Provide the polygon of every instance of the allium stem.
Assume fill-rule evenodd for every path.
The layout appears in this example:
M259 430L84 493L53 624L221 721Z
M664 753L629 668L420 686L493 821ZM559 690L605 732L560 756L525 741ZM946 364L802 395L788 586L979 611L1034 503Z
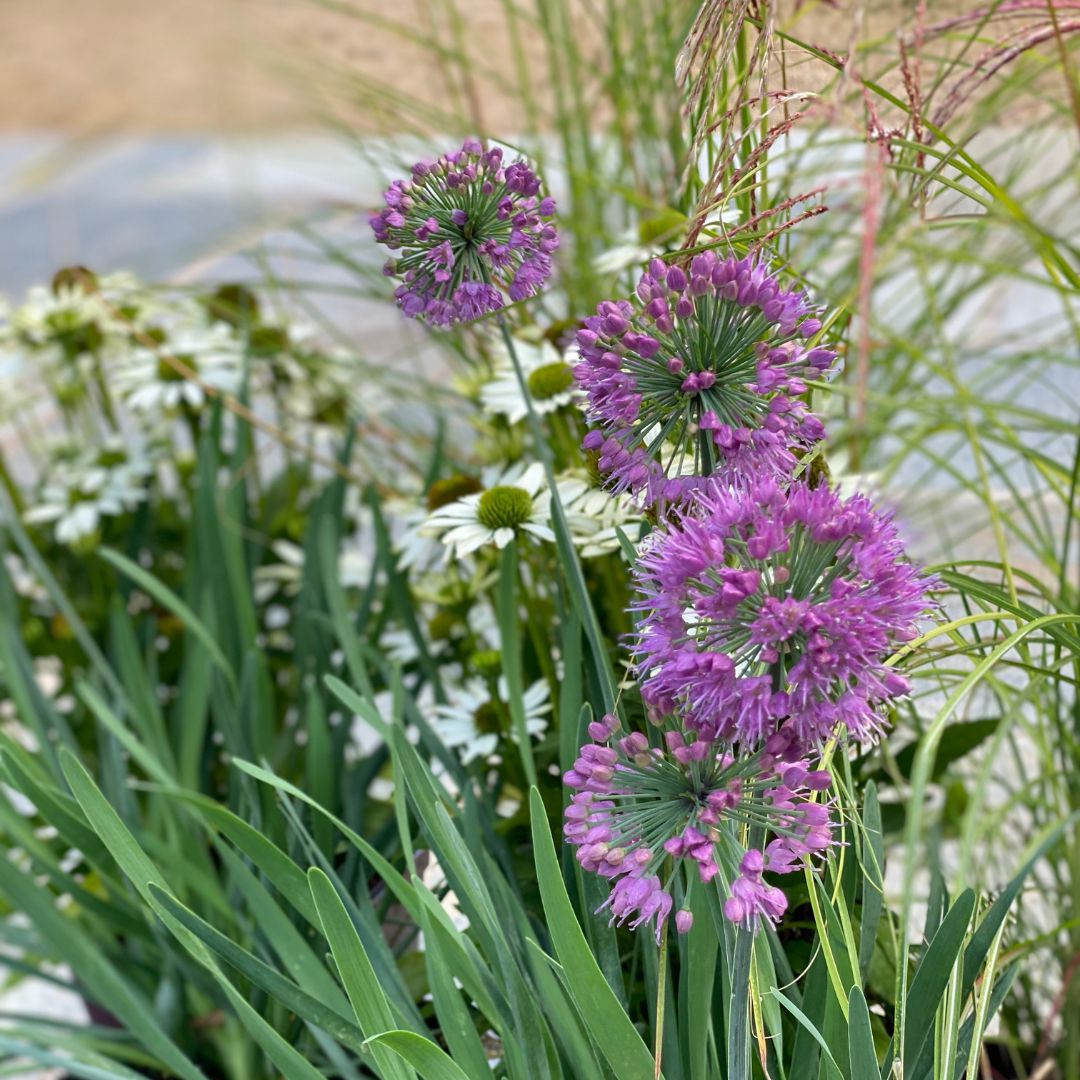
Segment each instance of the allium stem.
M615 712L616 705L612 678L607 668L604 637L587 591L583 574L559 494L552 453L544 434L507 321L500 313L496 318L516 375L520 390L527 409L527 416L537 455L543 465L551 496L550 509L560 557L570 582L571 599L587 635L599 678L605 713Z
M668 936L665 922L661 933L658 962L658 980L656 1022L654 1053L654 1080L660 1080L662 1073L662 1067L664 1023L666 1004L667 971L668 963Z
M730 1001L727 1044L728 1056L727 1080L750 1080L749 1034L750 971L755 933L754 929L745 925L737 925L735 932L735 947L731 964ZM748 851L760 847L764 833L763 827L751 826L748 842Z
M749 1080L749 1014L750 968L754 936L754 931L743 926L737 926L735 932L735 947L731 972L731 994L729 1015L728 1052L728 1067L726 1077L730 1080Z

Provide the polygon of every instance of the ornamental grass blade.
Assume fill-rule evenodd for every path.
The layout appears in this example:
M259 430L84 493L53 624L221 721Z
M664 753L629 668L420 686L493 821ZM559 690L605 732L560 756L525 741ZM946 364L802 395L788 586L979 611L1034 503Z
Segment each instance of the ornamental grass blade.
M971 936L964 953L963 968L962 996L965 1000L972 989L999 929L1003 923L1024 882L1034 867L1058 841L1065 830L1080 820L1080 811L1076 811L1066 820L1051 830L1029 859L995 900Z
M620 1080L654 1080L653 1057L616 997L592 955L566 891L547 820L546 811L538 791L534 788L530 794L530 803L534 856L547 925L560 963L568 974L568 983L575 1002L594 1040Z

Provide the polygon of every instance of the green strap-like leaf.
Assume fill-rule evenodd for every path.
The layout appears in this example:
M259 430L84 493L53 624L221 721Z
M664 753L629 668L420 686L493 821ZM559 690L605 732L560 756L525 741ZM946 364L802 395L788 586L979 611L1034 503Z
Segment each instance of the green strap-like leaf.
M100 553L102 557L180 619L188 630L200 641L216 664L229 680L235 687L235 673L215 638L205 624L179 596L160 581L137 564L114 550L103 548Z
M872 1080L879 1075L879 1069L868 1008L861 988L856 986L851 989L848 1004L848 1043L850 1070L850 1080Z
M327 875L317 868L312 868L307 875L313 899L321 921L324 935L329 944L341 979L361 1029L367 1037L396 1028L389 1003L380 985L358 934L335 888ZM412 1080L413 1072L393 1055L374 1045L372 1051L381 1075L391 1080Z
M5 1058L26 1059L47 1067L62 1069L64 1076L81 1080L143 1080L143 1074L134 1072L121 1064L110 1060L99 1054L86 1050L76 1056L58 1052L55 1048L48 1049L0 1034L0 1052Z
M293 1047L281 1037L236 988L220 968L210 952L198 937L158 905L150 888L151 884L166 885L164 875L143 852L126 826L102 794L85 768L68 750L61 752L61 766L74 795L90 823L104 842L123 871L149 906L157 912L162 921L198 962L206 968L227 997L240 1021L258 1044L288 1080L324 1080L320 1073ZM136 1030L130 1019L121 1016L132 1030ZM191 1075L202 1078L197 1071Z
M93 999L106 1005L139 1042L165 1066L184 1080L207 1080L204 1075L175 1044L155 1020L151 1003L138 993L111 963L79 929L77 924L56 907L52 894L38 887L5 858L0 858L0 892L10 900L15 908L26 915L58 959L64 959Z
M561 965L569 973L568 980L575 1002L595 1041L620 1080L654 1080L653 1057L605 979L590 950L567 894L539 792L534 787L530 795L532 834L537 873L548 928Z
M449 957L445 954L441 936L446 932L422 909L421 915L425 944L424 955L432 997L441 1032L450 1050L458 1061L466 1065L469 1072L479 1077L490 1073L483 1044L474 1022L474 1015L466 1004L454 979Z
M414 1033L403 1030L393 1030L371 1037L370 1043L386 1046L417 1070L425 1080L482 1080L492 1072L488 1067L483 1074L471 1076L462 1070L447 1054L432 1041Z
M792 1015L803 1030L807 1032L819 1046L822 1052L822 1080L844 1080L843 1075L834 1058L825 1040L816 1027L798 1007L779 991L774 990L773 994L782 1007Z
M275 1000L303 1019L315 1025L358 1053L363 1051L364 1037L359 1028L343 1015L302 990L288 979L207 923L169 893L152 883L149 888L156 905L173 917L240 973L264 990Z
M947 987L951 973L963 949L975 902L974 890L968 889L959 896L950 908L920 962L910 986L906 1003L903 1042L903 1060L914 1068L925 1043L933 1032L935 1015Z
M862 904L859 933L859 951L858 960L861 979L865 982L867 978L883 909L884 846L881 813L875 784L871 781L866 786L862 824L863 856L860 862L863 875L861 885Z

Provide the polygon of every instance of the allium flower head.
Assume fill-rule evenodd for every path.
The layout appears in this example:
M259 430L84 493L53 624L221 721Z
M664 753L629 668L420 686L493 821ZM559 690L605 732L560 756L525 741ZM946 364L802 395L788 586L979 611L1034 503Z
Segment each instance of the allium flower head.
M706 884L718 876L732 884L723 910L730 920L751 927L763 916L776 923L787 907L784 892L762 881L763 870L785 873L801 869L809 856L824 852L833 842L830 806L812 799L830 785L829 772L811 770L804 760L790 760L791 742L784 734L775 734L759 752L736 757L707 739L684 735L672 719L662 728L663 746L654 746L642 732L622 732L614 715L590 724L591 743L585 744L564 782L576 791L565 813L564 834L583 868L614 881L610 896L600 910L610 910L613 921L629 921L631 929L653 922L658 937L674 906L682 870L692 871ZM743 839L752 827L767 845L746 850ZM692 921L687 911L676 916L676 929L686 933Z
M793 448L808 446L823 437L823 426L796 397L805 391L804 376L829 369L836 353L824 347L807 348L804 342L822 327L803 292L783 289L766 263L752 258L721 260L710 250L694 256L686 269L655 258L637 286L637 301L604 301L577 336L583 360L575 367L575 376L588 397L588 415L597 428L587 436L586 447L600 452L600 466L618 490L642 491L650 502L676 502L708 484L711 475L726 484L745 482L746 477L789 474L795 462Z
M720 492L701 498L693 511L659 532L635 569L642 618L634 652L646 702L660 713L678 712L687 726L708 738L756 746L780 729L805 749L841 730L859 739L873 738L883 726L879 707L908 690L908 682L885 662L898 647L918 635L917 620L930 608L929 592L936 584L906 559L894 523L861 494L844 499L827 487L811 488L798 482L785 493L774 481L759 481L748 493Z
M402 279L394 295L406 317L422 317L435 326L446 326L478 318L502 308L506 294L515 302L535 295L551 274L551 253L558 245L557 231L551 221L555 211L554 199L542 196L540 180L525 162L518 160L505 165L501 148L484 149L479 140L469 139L460 150L443 155L436 162L414 164L411 179L394 181L384 195L386 208L369 219L376 238L397 255L385 266L385 274Z

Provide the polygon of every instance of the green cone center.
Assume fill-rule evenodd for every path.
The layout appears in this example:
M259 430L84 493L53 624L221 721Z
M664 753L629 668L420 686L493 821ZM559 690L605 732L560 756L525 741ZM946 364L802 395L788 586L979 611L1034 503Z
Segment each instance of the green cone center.
M479 480L472 476L461 474L434 481L427 492L427 504L429 511L434 511L458 500L465 496L481 491L482 486Z
M537 400L545 400L553 398L570 389L574 381L571 366L559 361L540 366L532 371L529 375L527 381L528 388L533 398Z
M501 734L505 727L502 709L493 701L486 701L475 710L473 718L478 734Z
M517 487L506 485L500 485L485 491L480 499L478 507L478 521L488 529L516 528L529 520L532 514L533 507L532 498L527 491Z

